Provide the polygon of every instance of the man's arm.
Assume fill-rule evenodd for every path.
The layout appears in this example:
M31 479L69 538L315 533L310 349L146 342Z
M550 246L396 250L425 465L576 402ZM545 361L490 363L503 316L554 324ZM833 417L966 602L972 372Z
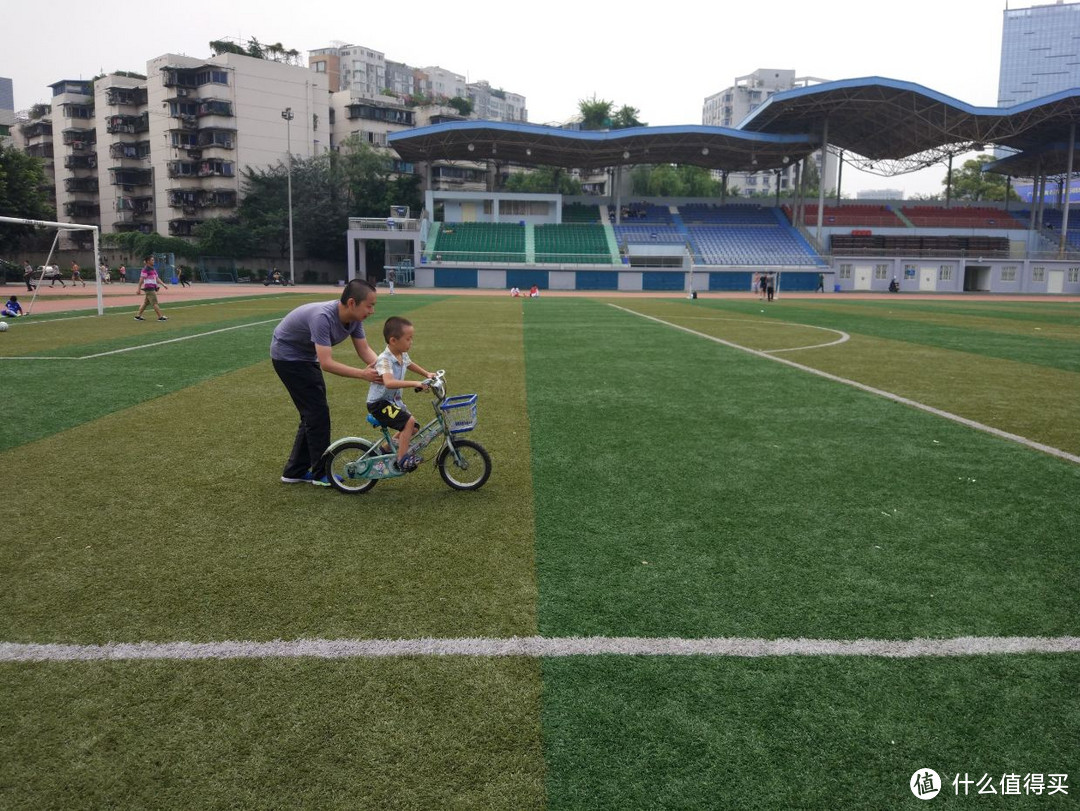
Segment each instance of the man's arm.
M316 344L315 348L318 362L323 371L340 376L364 380L368 382L379 382L381 376L372 368L358 368L335 360L332 356L332 347ZM354 342L363 339L354 339ZM374 361L374 353L371 353Z

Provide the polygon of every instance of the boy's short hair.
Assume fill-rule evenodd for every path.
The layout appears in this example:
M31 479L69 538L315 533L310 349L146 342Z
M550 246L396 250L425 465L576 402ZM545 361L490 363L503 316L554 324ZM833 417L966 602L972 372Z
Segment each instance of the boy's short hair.
M375 287L369 281L362 279L353 279L346 284L343 290L340 300L342 304L347 304L350 298L359 303L365 301L370 294L376 291Z
M400 338L403 334L406 327L412 326L412 322L402 317L396 316L391 316L385 321L383 329L383 336L386 343L392 338Z

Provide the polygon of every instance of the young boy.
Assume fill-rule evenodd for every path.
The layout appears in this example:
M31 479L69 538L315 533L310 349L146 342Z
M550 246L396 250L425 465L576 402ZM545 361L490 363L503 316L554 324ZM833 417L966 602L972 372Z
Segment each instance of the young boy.
M422 460L419 456L408 453L409 444L418 427L417 421L406 409L401 397L401 390L408 388L427 388L423 381L405 381L406 369L428 379L432 375L410 359L408 352L412 344L415 329L409 320L394 315L385 321L383 333L387 346L375 361L375 369L381 376L381 382L372 383L367 398L368 409L381 425L398 431L396 438L398 445L397 464L400 470L407 472L414 470Z
M20 303L19 303L16 295L11 295L9 299L0 310L0 316L5 317L18 317L23 315L23 311Z

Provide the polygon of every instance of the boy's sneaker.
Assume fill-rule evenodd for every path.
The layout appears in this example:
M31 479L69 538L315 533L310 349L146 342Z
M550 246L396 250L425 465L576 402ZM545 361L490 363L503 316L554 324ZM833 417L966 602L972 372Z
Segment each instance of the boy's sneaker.
M322 487L330 487L331 483L328 476L324 476L318 479L310 478L311 484Z
M134 320L140 321L144 321L146 319L142 316L136 315L134 318Z
M413 472L423 460L419 455L413 454L408 454L397 462L398 469L404 472Z
M167 321L168 319L167 317L163 316L162 316L157 319L159 321Z
M282 483L307 483L312 481L312 475L309 470L300 477L288 477L283 475L280 479Z

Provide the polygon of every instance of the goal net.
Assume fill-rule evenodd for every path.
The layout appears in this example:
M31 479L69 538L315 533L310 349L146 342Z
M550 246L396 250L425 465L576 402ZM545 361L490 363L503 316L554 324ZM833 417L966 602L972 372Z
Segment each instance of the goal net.
M87 272L94 273L98 315L104 315L104 303L103 280L97 270L101 263L100 252L100 232L98 226L75 223L44 221L4 216L0 216L0 223L5 223L51 229L55 231L54 239L45 263L35 268L29 280L33 288L33 294L25 313L30 316L41 283L55 277L53 274L59 274L59 267L51 263L62 231L92 231L93 253L93 268Z

